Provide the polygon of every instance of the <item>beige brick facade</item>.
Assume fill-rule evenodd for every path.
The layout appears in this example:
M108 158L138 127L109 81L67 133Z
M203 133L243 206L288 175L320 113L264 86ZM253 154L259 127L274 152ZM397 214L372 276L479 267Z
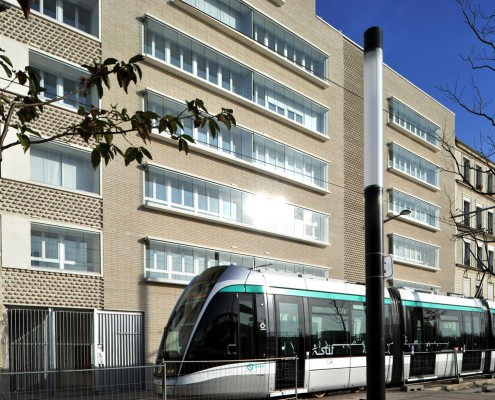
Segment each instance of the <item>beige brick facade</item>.
M322 81L260 45L178 0L128 2L100 0L100 38L95 38L36 13L26 22L17 7L0 14L3 35L71 63L80 64L99 58L114 57L122 61L144 52L144 24L149 16L215 50L327 109L328 138L250 101L149 56L141 65L144 78L125 95L114 80L102 101L103 109L113 105L133 111L143 109L148 90L178 101L202 98L211 114L219 112L221 107L232 108L238 125L328 163L328 191L235 159L193 144L188 155L179 152L176 144L155 135L148 147L153 157L148 164L233 189L277 199L294 206L321 213L329 218L328 244L257 230L245 225L199 217L191 212L164 207L145 207L145 166L125 165L119 157L101 170L101 192L93 195L12 178L0 180L0 213L9 217L21 216L25 219L100 233L102 246L102 273L88 274L50 270L23 265L2 265L2 301L5 306L27 306L98 309L143 313L145 324L145 362L153 362L166 320L186 284L165 279L147 279L145 246L149 239L213 251L311 266L328 271L328 277L364 283L364 227L363 50L316 16L314 1L288 1L281 8L266 0L250 0L244 2L328 55L328 76ZM456 184L448 172L441 171L439 187L433 188L391 170L388 165L389 144L393 142L440 167L445 165L445 151L427 145L411 133L406 133L389 123L388 99L394 97L450 133L454 128L454 114L390 68L384 67L384 216L388 214L388 191L393 188L413 195L440 208L440 221L444 221L449 212L448 195L455 196ZM439 268L426 268L419 263L396 261L394 277L386 284L415 284L445 292L459 292L461 272L456 270L451 226L442 222L437 230L402 217L385 225L385 253L392 252L388 238L392 233L439 248ZM48 108L38 123L38 129L47 136L57 132L57 127L69 125L77 116L73 111L54 106ZM140 145L140 139L133 134L115 140L125 148L128 142ZM69 144L86 147L79 139Z

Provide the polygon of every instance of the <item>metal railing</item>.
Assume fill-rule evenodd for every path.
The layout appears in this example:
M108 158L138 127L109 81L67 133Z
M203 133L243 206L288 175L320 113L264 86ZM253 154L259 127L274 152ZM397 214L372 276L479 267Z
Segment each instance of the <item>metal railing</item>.
M209 400L239 398L249 399L266 398L272 392L297 398L297 378L302 376L298 368L297 357L286 358L233 361L169 362L160 365L85 369L56 371L6 372L0 373L0 400L97 399L105 400L146 399L158 400L163 399L196 399Z

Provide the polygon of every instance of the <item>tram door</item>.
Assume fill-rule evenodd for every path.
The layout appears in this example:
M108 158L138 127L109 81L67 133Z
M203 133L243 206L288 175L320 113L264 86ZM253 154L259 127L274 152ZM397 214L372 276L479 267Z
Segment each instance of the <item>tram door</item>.
M305 360L304 351L304 339L305 335L304 328L304 319L302 298L287 296L276 296L275 302L276 306L276 332L277 356L281 358L298 357L297 362L293 359L283 359L277 361L275 389L293 388L297 378L297 386L301 388L304 384L304 364Z

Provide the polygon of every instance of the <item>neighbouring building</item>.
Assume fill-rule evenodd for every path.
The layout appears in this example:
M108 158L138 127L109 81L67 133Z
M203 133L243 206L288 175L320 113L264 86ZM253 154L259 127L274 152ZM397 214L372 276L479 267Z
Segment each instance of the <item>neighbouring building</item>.
M451 199L453 204L450 222L456 227L455 246L455 294L470 297L477 295L494 300L494 285L493 268L495 247L494 240L494 215L495 209L493 163L488 158L459 140L456 140L455 162L452 163L452 170L456 171L456 197Z
M253 0L190 0L123 2L115 1L35 0L32 15L26 22L15 0L0 16L0 43L17 67L32 65L40 71L47 98L74 90L83 71L80 66L96 58L126 59L143 53L143 79L125 95L117 89L108 90L100 106L178 114L184 107L184 99L202 98L212 114L224 107L233 108L237 126L214 139L185 120L184 130L196 139L188 155L179 152L175 141L155 131L149 149L154 158L141 165L125 166L120 158L93 172L88 147L81 141L58 142L32 147L25 155L19 147L7 150L2 159L0 184L1 260L1 364L13 371L53 368L81 369L96 366L138 365L153 362L165 322L184 286L202 270L225 262L364 283L363 116L363 49L315 15L315 1L296 2ZM395 255L395 273L386 285L414 287L439 292L459 292L453 271L457 271L452 226L443 222L450 213L448 196L459 184L443 168L446 156L436 136L454 129L454 114L390 68L384 68L384 214L391 218L407 208L411 213L385 224L385 252ZM37 127L47 137L77 118L74 97L47 108ZM24 343L30 342L35 350L28 354ZM123 345L115 339L126 337Z

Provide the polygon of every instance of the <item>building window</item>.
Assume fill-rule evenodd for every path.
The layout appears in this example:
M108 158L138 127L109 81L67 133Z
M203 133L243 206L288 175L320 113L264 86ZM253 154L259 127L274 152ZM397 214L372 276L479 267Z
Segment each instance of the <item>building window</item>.
M389 154L388 167L401 172L415 179L439 189L439 168L434 164L394 143L390 143L389 146Z
M328 273L328 269L320 267L312 266L277 260L268 259L239 254L191 246L152 239L146 239L145 244L146 257L145 260L145 276L148 278L170 280L186 283L206 269L218 265L228 265L232 264L248 268L255 266L267 269L308 275L322 277L326 277Z
M438 134L439 126L433 123L395 98L389 98L389 122L397 125L432 145L438 148L439 144Z
M397 235L393 234L389 236L390 240L390 249L392 249L394 260L413 264L417 266L433 269L439 269L439 247Z
M100 233L64 228L33 223L31 226L31 266L54 269L81 272L100 273L101 269L100 264Z
M482 212L482 206L480 205L476 205L476 229L480 230L483 229Z
M246 192L167 170L150 166L145 173L145 200L161 207L174 209L194 215L231 223L237 225L282 235L309 240L313 240L328 243L328 216L320 213L291 205L278 200Z
M470 205L470 201L466 199L464 199L463 202L463 222L464 226L469 227L470 227L470 220L471 216Z
M488 250L488 268L490 272L493 272L494 254L494 249L491 247L489 247Z
M213 140L206 126L202 128L195 128L191 119L182 120L184 128L183 133L192 136L198 145L203 146L259 167L264 171L269 171L297 181L316 186L323 189L328 189L328 163L310 155L270 139L244 128L234 126L229 130L221 125L221 131ZM147 109L155 112L159 115L177 115L184 109L184 105L148 91L147 96Z
M476 187L478 190L482 190L483 188L483 174L482 167L478 165L476 167Z
M91 163L91 155L89 152L80 150L64 145L52 142L42 144L32 144L30 147L30 167L31 171L30 175L32 181L61 187L73 190L79 190L99 194L100 188L99 169L94 170ZM36 139L32 139L34 143Z
M482 269L483 265L483 247L481 246L477 246L477 252L476 256L477 262L477 267L478 269Z
M463 175L464 181L470 183L470 174L471 176L470 170L471 172L470 160L466 158L464 158L463 169Z
M184 2L196 8L215 19L227 25L237 31L265 46L284 58L311 73L321 78L327 78L327 62L328 56L317 49L282 26L237 0L211 0L207 1L189 0L184 0Z
M323 135L328 136L326 120L328 109L290 89L227 57L197 41L153 19L148 17L145 26L145 35L144 52L212 84L243 97L285 118Z
M33 0L32 3L31 8L47 16L65 24L69 25L74 28L90 34L94 36L98 36L98 0L74 0L70 1L66 0Z
M493 217L493 213L492 211L488 211L487 216L487 231L489 234L493 234L493 224L494 222Z
M463 264L467 266L470 266L471 264L471 243L472 242L464 240L466 241L463 241Z
M45 90L40 95L41 100L50 100L65 97L56 103L75 110L82 106L88 109L91 104L97 104L98 100L95 94L91 93L87 96L82 96L77 92L81 89L80 80L81 76L87 75L87 71L77 68L41 54L31 51L29 54L29 65L38 70L41 78L40 84Z
M408 215L403 217L429 226L435 228L439 229L439 207L395 189L389 190L388 212L397 215L406 208L412 212Z

